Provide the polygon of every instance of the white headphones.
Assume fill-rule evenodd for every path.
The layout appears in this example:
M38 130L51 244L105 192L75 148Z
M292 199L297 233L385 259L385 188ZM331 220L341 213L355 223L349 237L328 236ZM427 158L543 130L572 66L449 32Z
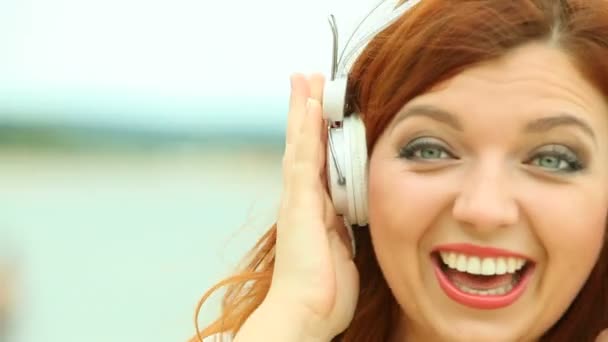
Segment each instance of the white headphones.
M349 43L362 26L374 14L380 14L378 22L372 24L374 28L370 30L364 30L365 37L358 39L358 44L351 51L346 61L338 60L338 34L334 16L330 16L329 20L333 35L333 49L331 79L325 84L323 98L323 106L324 118L328 121L327 175L330 194L337 213L343 216L352 241L353 253L355 252L355 246L352 229L353 226L365 227L368 223L368 156L365 126L359 114L352 111L347 102L348 75L347 71L356 58L374 36L420 0L410 1L399 6L402 1L382 0L355 30L355 34L349 39Z
M346 77L330 81L324 88L324 112L329 124L328 130L327 169L329 190L337 213L343 215L349 225L364 226L368 224L367 209L367 167L368 161L365 126L358 113L349 113L345 116L345 98L347 83Z

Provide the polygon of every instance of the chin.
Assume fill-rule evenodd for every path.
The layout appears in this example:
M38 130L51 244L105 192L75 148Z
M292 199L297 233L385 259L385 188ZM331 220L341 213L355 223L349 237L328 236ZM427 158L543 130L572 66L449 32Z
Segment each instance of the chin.
M539 337L526 336L526 333L505 325L499 327L495 326L485 326L479 323L466 323L461 325L455 324L449 327L449 331L443 331L441 341L468 342L486 342L490 341L495 342L535 341Z
M439 331L437 339L430 339L427 341L446 342L486 342L490 341L495 342L519 342L536 341L541 337L533 335L528 331L523 331L523 329L514 327L508 324L495 325L482 322L466 321L456 323L452 322L447 322Z

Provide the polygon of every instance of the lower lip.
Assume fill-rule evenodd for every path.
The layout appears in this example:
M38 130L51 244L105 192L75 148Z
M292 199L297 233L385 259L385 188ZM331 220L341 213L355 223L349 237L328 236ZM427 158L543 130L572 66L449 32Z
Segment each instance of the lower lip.
M440 268L439 261L433 260L436 276L441 287L448 297L461 304L472 308L488 310L502 308L513 304L524 292L531 277L534 265L528 266L528 269L524 271L516 286L508 293L503 295L489 295L483 296L464 293L453 284L449 280Z

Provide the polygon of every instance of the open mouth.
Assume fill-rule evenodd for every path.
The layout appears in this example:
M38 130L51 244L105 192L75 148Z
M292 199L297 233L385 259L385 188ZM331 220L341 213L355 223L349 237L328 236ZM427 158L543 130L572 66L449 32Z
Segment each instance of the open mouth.
M461 304L478 309L495 309L504 307L512 304L523 294L534 268L534 263L530 260L515 256L483 256L469 255L453 251L435 251L431 255L440 286L450 298Z

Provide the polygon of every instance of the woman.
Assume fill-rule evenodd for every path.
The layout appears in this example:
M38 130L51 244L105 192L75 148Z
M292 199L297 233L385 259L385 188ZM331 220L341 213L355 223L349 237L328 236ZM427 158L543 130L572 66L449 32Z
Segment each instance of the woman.
M353 259L348 231L334 209L326 189L324 174L326 140L322 123L323 77L293 75L284 164L284 191L277 223L255 246L244 270L216 286L227 286L221 318L201 332L199 338L225 332L240 341L593 341L608 324L608 266L606 224L608 205L608 3L604 0L422 0L371 40L349 71L349 107L360 113L365 125L369 155L368 198L369 226L355 230L356 255Z

